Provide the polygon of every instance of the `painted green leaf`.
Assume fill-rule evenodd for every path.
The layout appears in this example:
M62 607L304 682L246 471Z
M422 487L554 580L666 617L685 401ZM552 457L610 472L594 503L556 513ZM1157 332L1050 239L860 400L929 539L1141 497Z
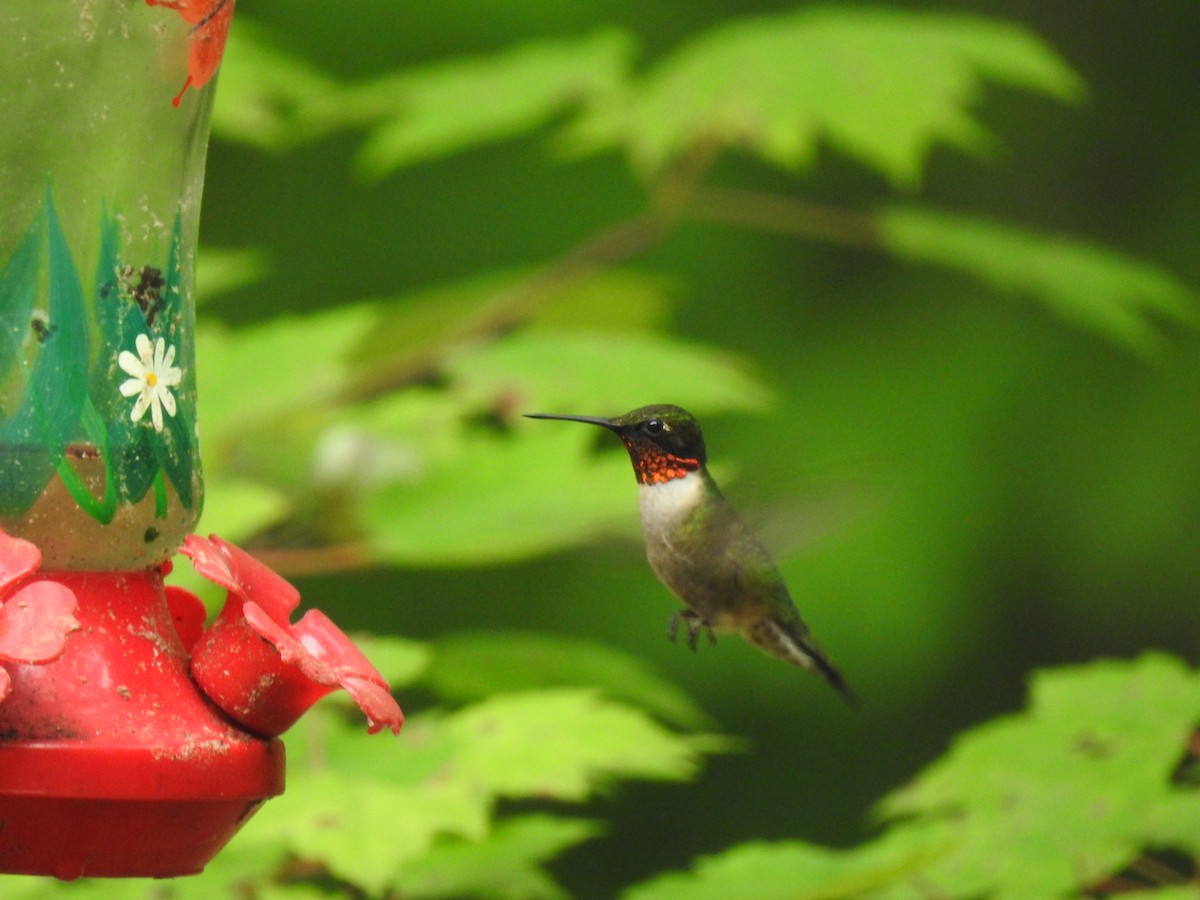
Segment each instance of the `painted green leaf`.
M164 415L164 427L161 433L145 426L151 415L146 414L141 423L146 436L146 440L159 466L170 480L184 508L192 510L197 500L193 478L200 459L194 449L194 415L186 416L184 404L179 404L177 416Z
M1157 318L1197 323L1199 309L1195 292L1170 275L1152 265L1108 249L1065 236L1042 234L982 219L904 207L887 210L880 219L882 241L891 252L908 261L930 263L977 277L1006 293L1034 298L1066 319L1140 351L1153 345Z
M137 306L123 297L120 275L121 268L120 249L120 221L105 208L101 211L100 232L100 248L92 288L95 315L103 348L133 349L133 339L138 331L126 329L125 322L131 313L137 313L140 322L140 311ZM104 417L112 419L123 400L116 390L102 392L93 400ZM112 365L112 359L97 359L92 363L103 370Z
M28 387L19 406L0 419L0 445L5 455L0 462L0 516L19 516L34 503L53 474L56 457L36 439L37 426L32 391ZM25 357L27 342L38 339L32 325L45 232L43 215L39 213L0 273L0 376L7 375ZM55 334L58 327L45 318L38 318L44 329L55 328L54 332L46 331L47 339Z
M5 376L23 357L27 341L38 336L31 330L44 235L44 222L39 214L0 271L0 377Z
M629 39L623 33L607 31L579 38L546 39L511 48L491 56L455 59L401 73L348 90L328 106L328 114L340 120L355 117L374 124L359 158L361 169L376 177L401 166L445 155L483 143L508 138L536 128L589 97L610 93L623 78L631 48Z
M150 444L149 431L142 422L135 423L130 420L129 410L123 410L109 423L108 440L111 468L117 480L119 500L123 504L133 504L139 502L146 494L160 468L160 461Z
M549 687L593 687L608 697L647 709L667 721L690 729L712 727L708 718L681 689L651 671L641 659L600 643L541 633L512 631L454 633L438 640L427 681L438 694L452 701L476 700L497 693Z
M150 435L150 444L185 508L190 509L196 506L195 485L200 460L196 444L197 425L196 394L196 362L194 309L189 302L189 284L185 276L185 266L192 266L192 261L184 257L181 213L177 213L173 225L167 263L164 271L163 306L151 327L153 333L162 336L177 352L175 363L182 371L182 381L175 391L177 409L175 416L165 415L164 432Z
M405 898L445 898L484 897L515 900L565 900L568 896L540 866L565 850L599 834L603 827L597 822L544 815L527 815L501 821L480 841L446 840L436 843L427 854L402 866L394 885Z
M63 456L66 446L77 436L82 408L87 396L87 366L89 349L88 318L78 272L47 187L45 205L47 228L49 309L49 323L54 330L41 346L27 388L27 402L32 404L40 433L39 437L55 463Z
M109 471L116 480L118 503L133 504L139 502L149 489L160 466L149 444L144 425L130 420L133 399L122 397L117 389L126 376L115 364L115 356L122 350L135 351L135 336L146 332L146 321L141 309L127 294L128 288L122 281L123 264L120 255L120 219L106 209L101 214L101 245L94 279L93 294L102 345L110 351L93 363L102 374L95 377L94 401L101 417L108 422L106 439Z
M737 20L704 33L671 53L625 92L602 97L571 132L571 139L584 147L624 146L639 169L653 172L710 141L746 149L777 165L793 169L810 165L821 140L904 186L917 183L931 147L941 142L972 152L987 148L990 137L970 111L988 82L1016 87L1063 100L1077 99L1082 89L1079 79L1038 37L1015 25L974 17L845 6L808 8L778 16Z
M904 817L892 828L953 832L957 842L954 850L922 872L923 883L950 896L987 896L1003 900L1066 895L1119 870L1147 846L1169 837L1178 849L1194 854L1200 850L1200 830L1195 829L1200 792L1176 787L1169 781L1200 714L1200 677L1176 660L1151 653L1133 662L1111 661L1038 673L1033 683L1031 707L1027 712L991 721L959 737L949 753L884 802L882 809L888 817Z

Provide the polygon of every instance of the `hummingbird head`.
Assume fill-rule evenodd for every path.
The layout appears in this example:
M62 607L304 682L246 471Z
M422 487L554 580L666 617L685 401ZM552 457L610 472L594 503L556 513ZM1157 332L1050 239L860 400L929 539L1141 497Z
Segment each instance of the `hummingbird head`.
M699 424L691 414L677 406L660 404L642 407L613 418L546 414L525 414L531 418L567 420L599 425L616 433L628 451L639 483L653 485L684 477L689 473L703 467L706 462L706 450Z

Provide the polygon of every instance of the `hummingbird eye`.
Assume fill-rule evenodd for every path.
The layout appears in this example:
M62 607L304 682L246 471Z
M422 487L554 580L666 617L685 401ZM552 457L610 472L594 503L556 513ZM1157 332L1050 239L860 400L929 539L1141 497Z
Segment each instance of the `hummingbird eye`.
M665 425L661 420L655 419L650 419L645 423L644 428L645 431L650 434L661 434L665 429Z

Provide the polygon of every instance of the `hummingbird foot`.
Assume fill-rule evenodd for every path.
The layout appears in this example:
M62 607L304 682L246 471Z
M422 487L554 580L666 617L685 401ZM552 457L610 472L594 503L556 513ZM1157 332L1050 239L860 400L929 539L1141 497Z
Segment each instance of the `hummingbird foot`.
M710 645L716 646L716 638L709 624L695 611L688 609L678 611L671 616L668 625L668 637L673 643L676 639L680 621L684 621L687 633L687 646L694 652L697 648L699 635L702 630L707 632Z

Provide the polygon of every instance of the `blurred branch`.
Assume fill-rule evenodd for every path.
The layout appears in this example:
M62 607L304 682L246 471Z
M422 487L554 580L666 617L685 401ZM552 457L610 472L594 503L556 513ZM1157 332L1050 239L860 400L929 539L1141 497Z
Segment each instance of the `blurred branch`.
M359 542L345 542L336 544L304 547L254 546L253 551L256 558L285 577L316 575L364 569L378 564L367 545Z
M686 217L703 221L740 226L758 230L858 247L878 248L881 242L875 216L766 192L707 186L697 186L685 203L683 212Z

